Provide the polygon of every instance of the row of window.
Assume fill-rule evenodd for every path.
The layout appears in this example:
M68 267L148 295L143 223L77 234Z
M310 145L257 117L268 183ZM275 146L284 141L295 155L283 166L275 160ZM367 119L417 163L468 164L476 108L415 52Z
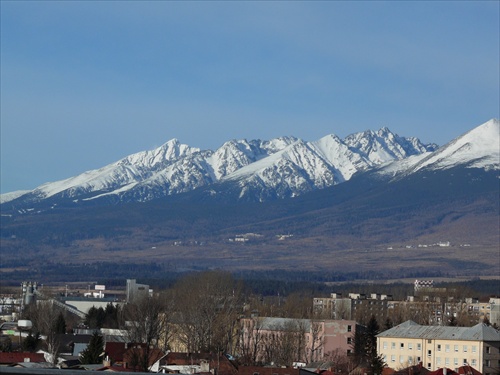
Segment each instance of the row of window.
M407 363L410 365L421 362L421 357L418 356L414 358L413 356L407 356L399 355L399 363L403 364ZM453 365L457 366L462 365L469 365L473 367L477 366L477 359L471 359L470 363L464 358L461 364L459 358L453 358ZM443 365L441 357L436 357L436 366L439 367ZM449 367L451 363L450 358L444 358L444 365ZM396 355L391 355L390 362L395 363L396 361ZM386 355L383 360L387 362ZM428 366L430 369L431 365L429 362ZM415 363L414 361L415 358Z
M453 352L459 352L461 348L463 353L467 353L469 349L469 345L463 345L460 349L460 345L453 345ZM406 347L409 351L414 349L414 345L410 341L405 347L405 343L399 343L399 348L403 351ZM451 344L444 344L444 352L450 352L451 348ZM419 351L423 349L421 343L416 343L416 350ZM477 353L477 346L472 344L471 349L472 353ZM443 348L441 344L437 344L436 348L437 352L441 352ZM391 341L391 349L394 350L396 349L396 343ZM383 342L383 349L388 349L388 342ZM431 351L429 349L428 353L429 357L431 355ZM432 343L432 340L427 340L431 343Z

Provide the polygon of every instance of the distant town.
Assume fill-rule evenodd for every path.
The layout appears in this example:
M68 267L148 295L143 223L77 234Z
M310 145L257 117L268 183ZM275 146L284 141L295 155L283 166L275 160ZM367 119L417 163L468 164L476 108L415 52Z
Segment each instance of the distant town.
M205 271L184 276L170 287L158 291L133 279L123 280L122 286L95 283L76 289L74 285L45 286L33 281L24 281L16 290L0 295L0 372L21 371L16 373L52 373L80 371L103 371L183 374L244 375L339 375L482 374L489 375L498 374L500 369L500 295L480 296L464 295L464 291L438 285L429 279L415 279L410 294L403 298L384 293L332 292L327 295L284 295L266 296L250 293L243 283L228 273L220 271Z

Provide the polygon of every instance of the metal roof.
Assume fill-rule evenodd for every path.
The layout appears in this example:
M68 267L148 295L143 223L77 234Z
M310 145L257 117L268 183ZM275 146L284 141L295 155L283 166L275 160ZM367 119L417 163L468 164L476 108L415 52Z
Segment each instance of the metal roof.
M303 329L307 332L311 330L311 321L308 319L300 319L284 318L268 317L259 318L260 324L260 329L274 331L285 331L297 329L301 330Z
M429 339L452 340L479 341L500 341L500 332L492 327L482 323L480 323L472 327L429 326L422 326L410 320L383 332L377 335L377 337L413 338Z

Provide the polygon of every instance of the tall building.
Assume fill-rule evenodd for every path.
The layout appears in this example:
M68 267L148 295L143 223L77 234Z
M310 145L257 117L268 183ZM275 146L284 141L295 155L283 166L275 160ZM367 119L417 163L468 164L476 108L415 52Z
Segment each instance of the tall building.
M392 296L388 295L374 293L369 295L356 293L349 293L345 298L339 293L332 293L330 297L324 298L313 298L313 306L315 313L323 318L334 319L341 319L354 320L363 323L373 315L381 322L387 317L388 300L392 300Z
M420 363L429 370L433 371L445 367L457 370L460 366L471 366L485 375L497 374L500 367L500 332L488 325L481 323L471 327L423 326L409 320L377 335L377 345L378 353L382 356L389 367L399 369Z
M136 283L136 279L127 279L126 288L126 302L129 303L133 302L138 299L146 297L150 295L149 285L141 284Z

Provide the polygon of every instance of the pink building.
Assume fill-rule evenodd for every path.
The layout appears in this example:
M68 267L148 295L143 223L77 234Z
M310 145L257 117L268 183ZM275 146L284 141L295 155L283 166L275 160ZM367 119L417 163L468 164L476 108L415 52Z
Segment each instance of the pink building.
M292 363L303 364L327 359L333 354L349 355L353 350L354 335L358 325L353 320L322 320L300 319L259 317L242 319L242 334L240 338L240 356L244 357L248 363L257 364L267 364L288 365Z

